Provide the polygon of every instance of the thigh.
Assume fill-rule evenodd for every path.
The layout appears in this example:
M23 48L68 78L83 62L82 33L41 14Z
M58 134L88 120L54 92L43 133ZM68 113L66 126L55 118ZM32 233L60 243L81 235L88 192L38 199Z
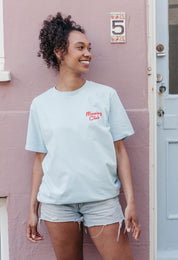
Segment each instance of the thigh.
M124 232L124 224L121 228L120 231L119 240L117 239L119 227L119 223L113 223L115 224L111 224L103 226L97 226L89 227L88 230L91 238L97 249L101 255L103 259L104 260L133 260L132 252L131 249L128 238L127 233Z
M55 222L45 221L45 222L47 226L48 230L52 243L57 259L58 260L82 260L83 258L83 228L82 223L78 225L78 222Z

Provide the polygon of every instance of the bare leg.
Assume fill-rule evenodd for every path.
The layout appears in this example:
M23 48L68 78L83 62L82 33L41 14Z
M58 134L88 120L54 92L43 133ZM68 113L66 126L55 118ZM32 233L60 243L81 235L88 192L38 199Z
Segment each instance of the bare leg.
M124 233L124 224L120 231L119 241L117 241L117 237L118 233L119 223L115 223L110 225L102 226L96 226L90 227L88 228L91 238L99 252L104 260L133 260L133 257L128 238L127 234Z
M45 221L45 222L47 226L48 230L52 243L57 259L58 260L83 260L83 232L82 223L80 228L79 225L77 222L53 222Z

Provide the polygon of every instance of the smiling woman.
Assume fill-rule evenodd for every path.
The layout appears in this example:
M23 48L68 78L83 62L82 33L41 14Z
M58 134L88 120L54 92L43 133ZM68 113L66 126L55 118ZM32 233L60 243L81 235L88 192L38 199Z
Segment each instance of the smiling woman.
M68 49L66 53L64 58L61 58L62 54L62 52L60 49L56 50L55 51L56 56L60 64L60 74L63 74L62 70L71 73L71 71L75 71L73 72L76 73L80 74L83 72L87 72L89 68L89 66L92 56L90 51L91 49L91 44L88 40L86 36L82 33L78 31L71 31L68 37L69 44ZM60 86L58 84L57 89L61 90L60 89Z
M60 66L59 66L61 61L66 53L67 53L68 47L68 37L71 31L78 31L82 33L85 33L84 29L73 21L71 21L71 16L67 16L64 20L60 13L57 13L56 17L49 16L49 18L43 22L43 28L41 29L39 37L40 41L40 49L38 53L38 56L43 58L47 64L48 67L52 67L56 69L57 70L59 70ZM61 55L59 59L57 59L55 52L59 52L59 50Z
M33 168L30 208L30 214L27 222L26 231L28 240L34 243L44 238L37 230L39 201L41 205L41 214L40 219L44 220L47 226L52 243L57 259L64 260L68 259L83 260L83 225L87 227L92 240L104 260L116 259L119 255L120 260L133 259L127 233L124 230L124 224L127 231L132 233L134 239L138 240L140 233L140 228L135 206L129 160L123 140L134 133L132 126L119 98L115 90L111 87L85 80L82 75L88 71L92 57L91 50L91 45L82 28L73 21L70 16L64 19L60 13L44 21L40 34L40 50L38 54L43 57L48 67L52 67L59 71L59 80L56 85L33 100L30 111L26 148L28 150L36 152ZM127 206L123 215L118 196L122 184L126 200Z

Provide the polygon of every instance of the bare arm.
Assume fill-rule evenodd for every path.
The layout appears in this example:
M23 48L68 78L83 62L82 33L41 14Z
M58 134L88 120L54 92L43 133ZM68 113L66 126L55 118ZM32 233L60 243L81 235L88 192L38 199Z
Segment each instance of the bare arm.
M141 230L140 232L140 227L136 211L134 197L132 181L131 175L130 164L127 152L125 148L124 144L122 140L121 140L114 142L117 160L118 175L119 180L120 179L123 189L126 200L127 206L125 210L126 227L128 232L132 231L133 235L133 237L137 240L138 240ZM131 230L131 225L132 225L132 229Z
M44 238L38 233L37 229L38 217L38 209L39 203L37 200L37 196L42 179L43 176L42 163L43 160L46 155L45 153L36 153L36 155L34 161L32 172L32 181L31 190L30 209L29 216L26 228L26 233L27 239L31 241L32 242L37 242L37 240L41 240Z

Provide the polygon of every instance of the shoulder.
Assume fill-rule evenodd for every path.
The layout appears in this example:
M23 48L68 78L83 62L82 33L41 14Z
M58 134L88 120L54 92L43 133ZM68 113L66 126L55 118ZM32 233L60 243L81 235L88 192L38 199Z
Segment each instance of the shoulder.
M37 105L37 107L41 105L44 106L42 105L46 105L46 103L50 98L51 96L52 98L53 93L53 89L54 87L51 88L41 94L37 96L32 100L32 104L31 105L32 107L36 107Z
M88 81L89 86L90 90L96 93L97 92L102 93L100 94L106 95L110 97L117 93L115 89L113 87L99 83L92 81Z

